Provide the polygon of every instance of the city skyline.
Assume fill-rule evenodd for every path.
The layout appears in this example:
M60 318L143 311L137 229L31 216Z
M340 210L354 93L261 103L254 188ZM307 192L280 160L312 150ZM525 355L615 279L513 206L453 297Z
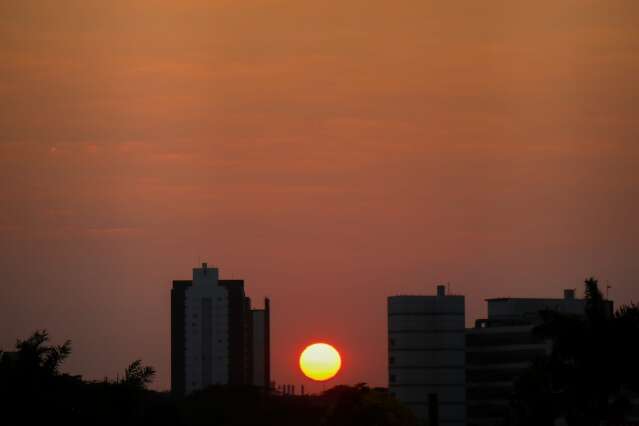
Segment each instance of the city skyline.
M76 1L5 1L0 8L0 216L0 347L7 348L39 328L73 340L74 355L62 369L92 379L115 377L130 360L141 359L158 370L153 389L170 389L170 305L167 295L173 279L188 279L191 268L204 262L221 267L222 279L244 278L254 301L272 298L272 378L279 383L302 384L297 357L306 344L325 339L338 348L345 364L334 383L387 385L386 298L393 295L430 293L433 285L450 283L451 293L466 295L466 322L485 317L485 297L555 297L564 288L581 288L584 278L595 275L617 306L638 300L639 126L636 119L639 65L639 6L635 0L435 2L330 1L316 4L287 1L236 2Z

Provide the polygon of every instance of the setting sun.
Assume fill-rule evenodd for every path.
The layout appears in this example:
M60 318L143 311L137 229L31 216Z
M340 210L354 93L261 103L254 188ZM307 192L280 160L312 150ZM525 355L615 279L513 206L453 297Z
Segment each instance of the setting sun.
M331 345L324 343L316 343L306 347L300 356L299 361L300 368L306 377L316 381L324 381L332 378L337 374L341 367L341 358L339 352Z

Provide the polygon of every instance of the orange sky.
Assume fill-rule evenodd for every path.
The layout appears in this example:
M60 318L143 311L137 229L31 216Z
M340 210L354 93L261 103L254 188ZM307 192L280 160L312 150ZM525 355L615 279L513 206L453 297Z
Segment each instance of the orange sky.
M559 296L563 287L580 287L584 277L594 275L611 285L615 302L638 301L639 133L639 2L634 0L448 1L170 1L4 0L0 5L0 283L0 348L38 328L47 327L55 339L73 338L74 352L66 370L96 378L113 376L136 357L158 368L157 389L169 387L169 291L171 279L185 279L200 260L220 267L222 277L244 278L252 298L272 297L273 379L300 384L295 353L312 340L325 339L341 349L345 366L337 381L386 385L385 296L398 293L432 293L436 283L450 281L453 291L466 295L469 322L484 313L483 298L494 296Z

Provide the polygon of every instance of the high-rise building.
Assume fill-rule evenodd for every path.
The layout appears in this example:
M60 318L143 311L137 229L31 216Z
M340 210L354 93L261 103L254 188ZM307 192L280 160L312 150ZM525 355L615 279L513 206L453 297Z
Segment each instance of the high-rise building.
M218 268L210 268L204 262L201 268L194 268L192 280L175 280L171 292L171 388L173 395L182 396L211 385L220 384L245 385L250 384L267 387L270 382L270 368L269 361L270 343L269 332L270 302L265 299L265 308L261 310L251 310L251 300L245 295L244 280L220 280ZM258 367L261 380L257 380L253 370Z
M436 296L393 296L388 298L389 388L391 393L412 410L419 419L428 420L428 424L457 426L465 425L465 296L447 295L445 286L438 286Z

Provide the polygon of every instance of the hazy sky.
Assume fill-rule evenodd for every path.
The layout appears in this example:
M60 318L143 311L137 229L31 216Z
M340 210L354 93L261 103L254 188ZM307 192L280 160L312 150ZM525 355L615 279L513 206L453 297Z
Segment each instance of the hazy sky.
M92 378L113 377L136 357L158 368L157 389L169 388L169 291L172 279L186 279L201 260L220 268L222 277L245 278L248 292L261 307L263 296L272 297L272 376L278 383L302 383L295 359L303 344L324 338L341 349L345 366L339 382L386 385L386 296L401 293L433 293L436 283L451 282L452 291L466 295L468 324L485 313L483 298L499 296L561 296L562 288L581 288L584 277L594 275L612 286L611 297L619 304L639 299L639 24L639 4L636 0L438 1L325 0L321 2L248 0L170 1L2 0L0 8L0 344L5 349L37 328L47 328L55 341L72 338L74 352L65 370Z

